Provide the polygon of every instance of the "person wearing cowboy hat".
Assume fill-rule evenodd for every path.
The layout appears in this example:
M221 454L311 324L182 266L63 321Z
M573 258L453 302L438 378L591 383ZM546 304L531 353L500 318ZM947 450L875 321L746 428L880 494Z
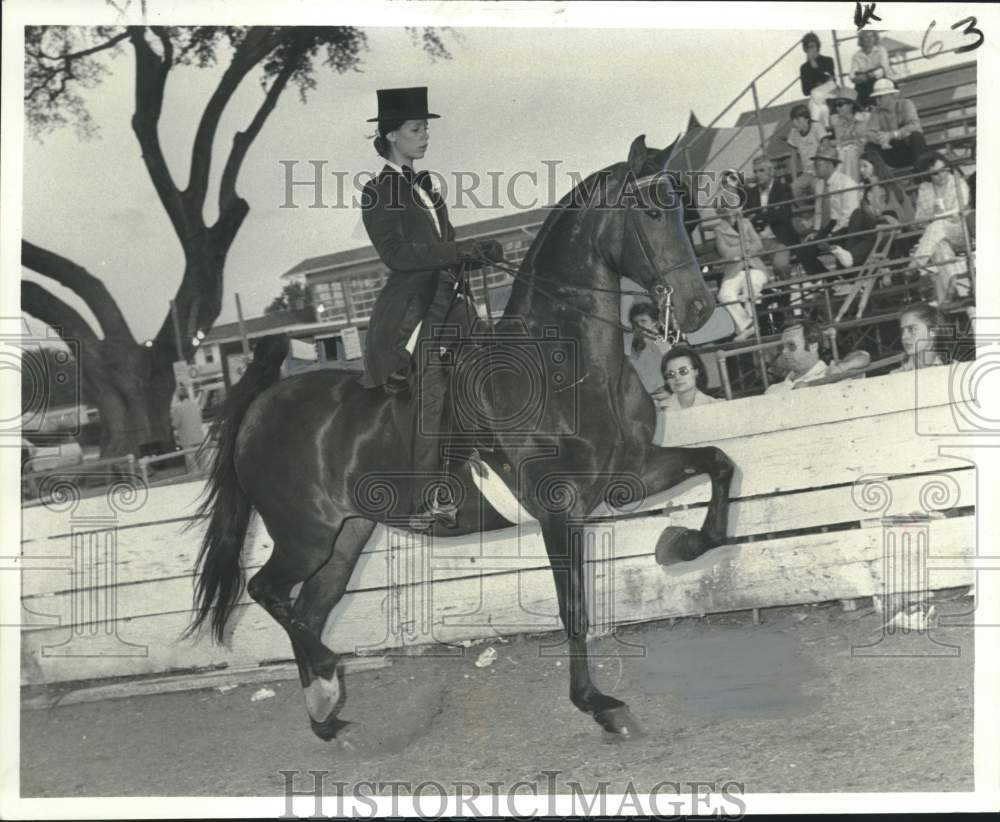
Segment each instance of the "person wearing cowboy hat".
M913 102L902 96L892 80L884 78L876 81L870 95L876 100L876 105L864 127L862 136L866 141L866 147L879 152L890 167L901 168L913 165L918 157L927 152L926 144L916 107Z
M454 528L456 508L453 502L425 498L424 490L441 472L441 449L445 442L446 404L454 343L469 334L477 314L462 269L503 260L503 247L496 241L456 241L445 202L427 172L414 172L413 163L424 157L429 143L428 120L440 117L428 111L427 87L378 89L378 116L367 121L378 123L373 147L386 162L380 173L364 187L362 203L364 225L374 248L388 269L388 277L374 304L367 334L362 385L395 393L408 385L413 478L410 528L419 531L430 530L437 521ZM438 345L444 326L451 345Z
M817 179L815 191L816 199L813 223L813 231L805 238L805 242L813 242L835 237L847 231L851 215L861 202L856 182L837 168L841 161L835 150L821 150L812 158ZM824 250L822 246L812 246L820 251Z
M854 89L839 86L830 99L834 112L831 118L831 126L834 133L836 149L841 160L840 170L856 181L859 177L859 160L864 142L861 135L863 123L858 120L857 93Z

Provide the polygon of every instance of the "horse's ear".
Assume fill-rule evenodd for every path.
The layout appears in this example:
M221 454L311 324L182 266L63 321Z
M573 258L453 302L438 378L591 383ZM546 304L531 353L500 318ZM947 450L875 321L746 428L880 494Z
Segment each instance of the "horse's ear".
M631 145L627 162L630 169L635 176L641 176L647 159L647 148L645 142L645 134L637 136Z
M680 133L671 145L661 150L654 156L653 160L658 170L667 170L680 144L682 136Z

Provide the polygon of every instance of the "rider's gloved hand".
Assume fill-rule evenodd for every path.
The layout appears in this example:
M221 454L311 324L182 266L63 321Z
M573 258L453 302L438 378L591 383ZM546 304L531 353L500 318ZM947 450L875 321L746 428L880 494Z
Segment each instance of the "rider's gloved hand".
M502 244L498 241L494 239L484 240L478 242L480 254L492 262L502 262L504 259L504 250Z

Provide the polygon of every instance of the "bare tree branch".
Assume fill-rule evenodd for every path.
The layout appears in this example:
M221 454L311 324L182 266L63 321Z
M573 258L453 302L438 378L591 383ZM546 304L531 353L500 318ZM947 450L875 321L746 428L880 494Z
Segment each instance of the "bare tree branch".
M33 244L26 240L22 240L22 250L21 263L27 268L51 279L76 293L87 305L96 317L105 337L113 336L116 340L134 342L131 332L115 301L102 281L77 264L68 259Z
M120 34L113 37L107 41L91 48L69 53L53 55L47 54L39 47L35 50L26 45L25 50L29 55L38 59L64 62L66 69L71 61L89 56L99 52L112 48L118 43L130 37L128 31L125 31Z
M30 280L21 280L21 307L25 312L58 331L61 339L68 343L77 343L80 353L99 362L97 355L97 347L100 341L87 321L73 308L52 294L42 286Z
M158 134L158 123L161 112L167 76L170 66L154 52L146 40L143 27L129 27L129 34L136 56L135 109L132 120L132 126L142 150L142 157L155 189L178 235L182 241L204 227L197 215L195 223L186 209L163 154Z
M246 129L235 134L230 152L225 164L221 180L219 196L219 207L220 217L216 225L222 223L225 217L237 204L240 199L236 192L236 182L243 162L249 148L258 135L265 122L274 109L289 80L296 70L303 51L299 50L295 55L290 55L281 70L268 89L260 106Z
M237 48L229 64L205 108L197 129L192 149L189 181L184 193L187 202L200 213L205 201L209 182L213 144L221 117L230 99L246 76L282 39L282 35L274 29L265 27L252 27Z

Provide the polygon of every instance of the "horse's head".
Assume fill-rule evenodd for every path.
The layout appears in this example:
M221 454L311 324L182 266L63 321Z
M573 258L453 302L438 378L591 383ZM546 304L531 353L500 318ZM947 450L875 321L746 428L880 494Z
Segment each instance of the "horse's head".
M612 249L611 255L620 274L628 277L649 290L652 298L657 301L666 289L672 289L672 306L680 330L687 333L698 329L707 322L714 309L714 297L704 281L683 221L683 202L665 170L671 150L654 151L646 148L644 134L633 140L626 163L617 165L611 179L618 189L616 229L609 238Z

